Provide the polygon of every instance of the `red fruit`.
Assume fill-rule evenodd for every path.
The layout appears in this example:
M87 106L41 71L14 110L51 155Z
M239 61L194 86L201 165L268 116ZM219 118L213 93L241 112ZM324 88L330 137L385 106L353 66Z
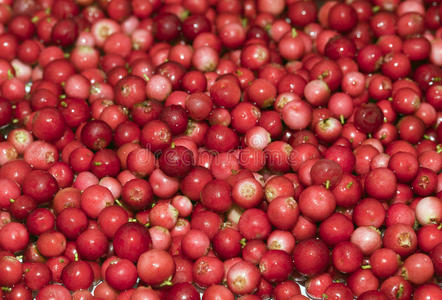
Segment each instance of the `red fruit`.
M304 190L300 195L299 200L299 206L301 213L305 216L310 218L315 221L320 221L324 220L332 214L335 208L336 204L335 198L332 192L322 186L316 185L312 185Z
M241 261L232 266L229 270L227 274L227 284L230 290L234 293L239 295L252 293L258 286L260 277L260 273L257 267L251 263L246 261Z
M207 183L204 187L201 192L200 200L203 205L207 208L221 213L227 211L231 207L232 203L232 196L231 194L232 188L227 182L223 180L216 179Z
M151 248L151 239L150 235L148 231L142 224L130 222L123 225L117 230L114 236L113 243L114 250L117 255L121 258L127 258L133 262L137 261L141 254L145 252Z
M146 96L145 92L146 88L146 84L144 80L137 76L128 75L130 76L125 77L117 82L114 89L116 103L124 106L130 109L136 104L140 103L144 101Z
M226 152L233 149L237 147L239 142L238 137L230 128L223 126L219 125L215 125L210 127L206 135L206 145L208 149L217 151L218 152Z
M93 281L93 271L91 267L88 262L84 261L73 261L64 268L62 272L61 279L63 283L69 290L73 291L81 289L88 289Z
M433 263L431 259L428 255L420 253L416 253L411 255L406 259L402 268L401 273L407 280L417 285L422 284L426 282L433 277L434 273L434 268Z
M137 267L138 275L146 284L153 285L159 285L165 281L174 274L175 270L175 263L172 256L168 253L163 250L156 249L152 249L145 252L140 256L137 263Z
M399 255L404 256L408 255L412 253L416 250L417 246L417 237L415 232L410 226L403 224L398 223L390 226L385 230L383 238L383 243L385 248L391 249L398 253Z
M259 239L263 240L267 238L270 233L271 229L271 225L266 213L261 210L254 208L252 208L245 211L241 216L238 224L238 228L242 235L248 240Z
M297 244L293 252L293 256L295 269L299 272L308 276L316 275L321 273L329 266L330 256L328 248L321 240L313 239L309 239L299 242L301 243Z
M194 159L193 154L190 150L185 147L181 146L174 146L163 150L161 155L158 161L160 169L167 175L173 177L182 177L186 175L191 169L194 164Z
M64 118L60 111L54 108L45 108L36 112L32 119L32 131L36 137L45 141L52 142L56 141L63 135L65 128L65 123Z
M370 171L365 179L365 189L368 195L380 200L387 200L392 198L396 191L396 177L392 171L386 168L378 168Z

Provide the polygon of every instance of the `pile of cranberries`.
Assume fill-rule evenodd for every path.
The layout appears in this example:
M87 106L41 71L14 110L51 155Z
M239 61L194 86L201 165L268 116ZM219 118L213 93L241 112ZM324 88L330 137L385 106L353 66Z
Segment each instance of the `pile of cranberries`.
M256 300L260 299L289 300L318 299L337 300L442 300L442 6L440 0L356 0L324 1L301 0L0 0L0 300Z

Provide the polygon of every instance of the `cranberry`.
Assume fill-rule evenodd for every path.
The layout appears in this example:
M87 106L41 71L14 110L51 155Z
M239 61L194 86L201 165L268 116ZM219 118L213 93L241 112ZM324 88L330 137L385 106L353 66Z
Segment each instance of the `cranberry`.
M251 44L247 46L242 50L241 55L241 65L246 68L249 68L253 70L256 70L267 63L270 59L270 55L268 49L262 45L257 43L253 44Z
M418 170L416 177L414 179L411 184L414 191L417 195L424 196L428 196L432 194L434 192L436 183L436 177L435 173L431 170L426 168L421 168L421 166Z
M121 258L127 258L133 262L137 261L141 254L150 249L151 245L151 239L148 230L140 224L136 223L126 223L119 228L115 233L113 241L113 245L115 253Z
M362 131L367 133L371 133L377 130L382 123L383 119L383 115L382 112L378 106L374 104L367 104L355 111L355 124L358 129Z
M434 268L431 259L428 255L420 253L416 253L411 255L406 259L402 268L403 277L415 284L422 284L429 280L433 276L434 272Z
M24 281L27 286L32 290L39 290L45 286L50 282L51 276L49 268L43 263L37 262L33 263L23 263L24 273Z
M330 257L329 256L329 251L326 245L322 241L314 239L309 239L299 242L301 243L297 244L293 252L294 264L297 271L301 273L309 276L319 274L325 270L329 264Z
M58 185L54 177L46 171L40 170L35 170L28 173L25 177L23 183L23 193L33 198L39 203L44 203L50 201L58 189Z
M353 231L353 225L351 221L347 217L340 213L335 213L322 222L319 228L319 235L322 240L328 245L333 246L341 242L349 240Z
M176 135L182 133L186 130L187 126L187 123L188 119L187 114L182 106L176 105L172 105L170 106L166 106L163 110L160 115L160 119L168 125L172 133L172 134Z
M92 284L93 278L93 273L92 269L89 264L85 261L74 261L69 264L64 268L62 272L61 279L63 283L67 288L71 290L86 289Z
M384 208L381 202L373 198L365 198L360 201L354 208L353 213L353 220L357 226L373 226L379 228L384 222L386 213Z
M10 102L3 98L0 98L0 125L3 126L7 124L11 121L12 117L12 106L10 103Z
M186 299L193 300L200 299L200 296L195 287L194 287L189 283L183 282L181 283L177 283L172 286L167 292L167 295L168 299Z
M1 282L3 286L12 286L15 284L19 283L22 277L23 273L22 269L21 262L17 260L14 256L5 255L0 258L0 268L3 272L4 276L2 278Z
M293 267L291 256L287 253L281 250L269 250L264 254L259 263L259 268L262 276L267 280L271 282L281 282L287 279L292 271Z
M203 256L196 260L192 268L193 278L195 278L195 282L200 286L205 287L221 283L224 273L223 263L218 258L211 256Z
M128 153L127 158L127 169L134 173L136 175L143 177L152 173L155 167L154 162L155 164L155 157L153 153L147 149L138 148L132 149L132 151Z
M191 169L193 164L194 164L194 160L192 152L186 148L182 146L174 146L176 147L167 148L163 150L161 155L159 159L159 165L161 169L166 175L176 177L182 177L186 175Z
M149 220L153 226L161 226L170 229L176 224L178 216L178 211L168 202L164 201L156 204L149 212Z
M267 247L270 249L276 250L280 250L284 251L288 253L291 253L294 248L295 244L295 240L294 236L288 231L276 230L272 232L267 241Z
M149 149L154 152L158 150L161 150L165 148L169 145L171 138L171 133L169 128L164 122L157 120L153 120L146 124L143 128L141 134L141 144Z
M322 274L315 276L311 277L306 283L306 286L305 284L307 294L311 296L312 297L322 297L322 296L327 288L333 283L330 274L326 273L322 273ZM275 290L277 289L276 287Z
M105 273L106 282L108 282L110 286L118 290L123 290L128 289L132 287L136 281L137 277L136 268L134 264L130 261L126 259L119 259L110 264Z
M364 293L368 291L375 290L379 287L379 280L374 275L371 270L367 269L359 269L350 275L347 282L350 288L355 295L359 296Z
M305 46L302 37L297 33L296 29L292 29L292 31L285 34L280 40L278 44L278 49L282 57L288 60L295 60L300 59L303 55L305 51Z
M241 133L249 133L256 124L260 117L261 113L259 109L255 106L249 103L240 103L233 109L231 113L232 121L232 127L236 130Z
M417 245L417 237L414 231L410 226L403 224L400 223L389 226L386 230L383 237L384 246L397 252L400 256L405 256L411 253L416 249Z
M208 182L212 180L212 176L209 170L199 167L195 167L182 179L181 184L181 188L182 192L192 200L198 200L200 196L200 193L204 187Z
M288 10L288 16L295 26L299 27L303 27L310 23L314 22L316 18L317 13L317 9L316 4L312 1L300 2L302 3L295 2L289 5Z
M229 289L222 285L213 285L206 289L204 293L203 298L204 300L211 299L218 297L222 297L222 298L227 300L231 300L235 299L233 294Z
M271 143L264 149L266 157L266 164L269 169L273 171L282 172L287 172L290 168L290 156L292 151L292 147L288 144L284 142L280 141L276 141Z
M326 189L325 187L317 185L312 185L304 190L300 195L299 200L299 204L300 210L303 215L312 219L312 220L319 221L323 220L330 216L334 210L336 205L336 201L333 193Z
M153 199L153 195L151 186L148 182L142 179L132 179L126 183L123 187L122 194L122 198L125 204L136 210L142 210L147 208L151 203Z
M36 209L37 205L36 201L30 197L25 195L21 195L13 200L9 207L10 212L11 210L11 215L15 218L19 220L22 220L28 217L30 213Z
M39 110L34 116L32 120L32 130L35 136L40 139L47 141L52 142L59 139L63 134L65 126L65 122L62 114L58 111L52 108L44 108L46 109Z
M14 286L11 290L6 293L5 294L5 298L8 299L32 299L32 291L23 283L22 283Z
M236 257L241 251L241 241L242 237L240 233L236 230L231 228L225 228L216 233L212 240L213 247L216 252L221 258L226 259Z
M62 46L68 46L74 43L78 35L78 26L76 22L72 19L68 19L66 20L62 20L56 23L52 30L51 37L52 41L56 44Z
M105 122L98 120L88 121L81 131L81 141L88 147L93 150L99 150L108 146L112 140L112 131L110 127Z
M342 169L340 165L336 162L332 160L321 159L315 162L310 172L312 177L313 183L319 185L323 184L328 188L334 188L342 178Z
M155 18L155 37L160 40L172 40L178 37L179 32L181 29L181 23L179 19L175 15L168 13L164 13L159 15Z
M270 233L271 225L266 213L256 208L252 208L245 211L241 216L239 220L238 227L240 232L245 238L249 240L254 239L263 239L267 238Z
M392 276L387 279L382 283L380 287L380 291L387 295L387 297L394 297L398 299L410 299L413 289L410 283L406 280L400 276Z
M344 173L341 180L337 185L332 191L335 197L336 203L338 206L347 207L351 207L355 205L361 197L362 193L362 189L360 181L355 177L351 175Z
M136 104L143 102L145 97L145 83L143 79L137 76L126 76L117 82L114 89L116 103L126 106L130 109Z
M299 208L297 203L292 197L280 196L275 199L269 204L267 212L268 217L271 223L277 228L283 230L288 230L294 227L298 219L299 213Z
M414 294L414 298L418 300L431 298L434 297L439 297L441 296L441 292L439 288L439 287L434 284L428 283L430 284L425 284L421 285L415 289Z
M419 248L428 253L432 250L438 245L440 237L439 231L436 231L437 227L433 224L429 224L431 225L426 225L420 228L418 232L417 231L418 243Z
M328 17L328 22L331 28L339 31L344 32L351 30L355 26L357 22L357 14L353 7L346 4L335 4L330 10Z
M397 53L387 54L384 58L384 62L381 67L381 70L383 74L394 80L407 76L410 72L411 67L409 58L405 54Z
M247 294L253 292L257 288L259 281L260 277L260 273L257 267L251 263L246 261L241 261L234 265L230 268L227 274L227 283L230 290L236 294Z
M359 246L362 251L364 255L369 255L381 247L383 241L379 231L372 227L368 226L360 226L353 231L351 238L351 242Z
M206 145L210 150L214 150L218 152L226 152L233 149L239 144L238 137L231 129L224 126L218 125L213 125L208 131L206 137Z
M424 134L425 126L423 122L418 118L414 116L405 116L399 120L398 124L397 124L399 135L402 139L409 142L414 144L416 143L422 138Z
M370 171L366 177L365 182L365 189L368 194L373 197L380 200L386 200L391 198L394 194L396 190L396 178L393 172L386 168L378 168ZM384 187L381 190L380 186Z
M134 122L139 125L143 125L154 119L158 118L162 107L160 103L156 101L152 100L149 100L135 104L134 105L131 110L131 115Z
M77 250L79 255L83 258L89 260L95 260L101 257L106 252L108 244L107 237L100 230L96 229L87 229L80 234L76 241Z
M409 182L415 178L417 174L418 170L418 162L415 156L409 153L403 152L397 152L390 157L389 164L389 168L393 170L398 180L402 182Z
M232 203L232 196L231 194L232 188L227 182L223 180L216 179L207 183L204 187L201 192L201 203L206 207L215 211L220 212L225 212L231 207ZM262 194L262 188L261 191Z
M339 271L345 273L353 273L359 269L360 269L362 262L363 256L362 252L358 246L350 242L345 241L340 243L335 246L332 252L332 256L333 266Z
M120 169L120 161L117 156L115 152L109 149L101 149L95 153L91 161L91 170L98 178L102 178L106 176L115 176L119 173Z
M442 10L431 1L365 0L327 2L268 0L194 0L174 1L146 0L38 0L2 0L0 4L0 133L0 209L0 265L4 273L0 299L51 299L216 299L306 299L296 282L305 284L306 294L314 298L353 299L409 299L438 298L440 291L433 283L441 273L440 195L442 185L440 147L442 132L440 51L442 32L439 28ZM23 254L23 263L12 256Z
M421 225L432 224L437 224L441 217L441 204L439 200L438 202L436 197L430 197L426 197L420 200L419 201L415 208L416 217L418 221Z
M387 211L386 220L386 224L387 226L391 226L393 224L400 223L412 226L413 224L414 226L415 218L415 214L413 210L405 204L401 203L396 203L392 205L391 205Z

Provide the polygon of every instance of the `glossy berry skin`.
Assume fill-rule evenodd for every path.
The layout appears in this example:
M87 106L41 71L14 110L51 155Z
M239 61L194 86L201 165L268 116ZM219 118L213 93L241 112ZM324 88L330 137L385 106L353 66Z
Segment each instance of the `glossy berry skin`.
M35 136L40 139L45 141L52 142L58 140L63 134L65 126L64 116L57 110L53 108L45 108L38 111L34 116L32 120L32 130Z
M136 267L132 262L126 259L120 259L115 262L111 262L110 266L107 268L105 275L106 280L109 284L109 285L118 290L125 290L131 288L135 283L137 279Z
M260 270L263 277L267 280L271 282L281 282L287 279L293 268L292 260L289 254L281 250L268 250L261 259L259 265Z
M318 274L322 272L326 269L329 264L329 252L327 247L322 241L314 239L307 239L309 240L302 241L296 246L293 252L294 261L294 265L297 270L301 273L310 276Z
M243 0L0 0L0 299L7 300L236 300L316 300L441 300L442 256L442 19L441 1L431 0Z
M187 129L188 117L186 111L182 106L178 105L171 105L163 108L163 109L160 115L160 119L168 125L173 135L177 135L183 133Z
M382 112L376 104L366 104L356 110L355 115L355 124L358 129L366 133L372 133L379 128L383 121L383 116Z
M357 20L357 14L353 7L350 6L343 3L340 3L333 6L330 10L328 18L328 21L331 28L342 32L346 32L351 30L356 24Z
M37 203L44 203L50 201L58 189L58 185L54 177L46 171L40 170L34 170L29 172L24 179L23 186L23 194L27 195L31 197L37 201Z
M22 269L21 264L15 257L6 255L1 258L0 259L0 268L3 272L4 276L1 281L2 286L12 286L20 281L22 277L23 273Z
M186 175L191 169L195 162L194 161L193 153L188 149L182 146L175 146L173 147L164 149L159 159L159 165L161 170L167 175L173 177L182 177Z
M230 128L220 125L215 125L210 127L207 133L206 138L206 147L210 150L214 150L218 152L226 152L233 149L237 147L239 142L238 137Z
M151 238L149 233L147 229L138 223L127 223L120 227L115 234L113 241L114 248L115 252L119 257L123 258L127 258L133 262L137 261L140 255L151 248Z
M231 193L232 191L232 187L225 180L215 179L206 184L201 192L200 196L200 200L203 205L208 208L216 212L225 212L231 207L232 203L232 197Z
M299 201L299 205L301 213L315 221L321 221L325 219L332 214L334 210L336 205L336 201L334 195L328 190L325 187L317 185L312 185L303 191L300 196Z
M351 290L343 283L333 283L326 289L324 294L330 299L344 299L349 300L353 298L353 294Z
M138 273L141 279L145 282L149 284L155 285L159 285L173 275L175 271L175 264L172 256L163 250L156 249L152 249L143 253L140 257L138 261L137 266Z
M81 141L89 148L96 151L105 148L109 145L112 140L112 130L109 125L102 121L98 120L94 120L89 122L82 128L81 133Z
M72 262L64 268L61 277L63 284L69 289L73 291L81 289L87 289L92 284L93 278L93 273L92 269L89 264L85 261L76 261Z

